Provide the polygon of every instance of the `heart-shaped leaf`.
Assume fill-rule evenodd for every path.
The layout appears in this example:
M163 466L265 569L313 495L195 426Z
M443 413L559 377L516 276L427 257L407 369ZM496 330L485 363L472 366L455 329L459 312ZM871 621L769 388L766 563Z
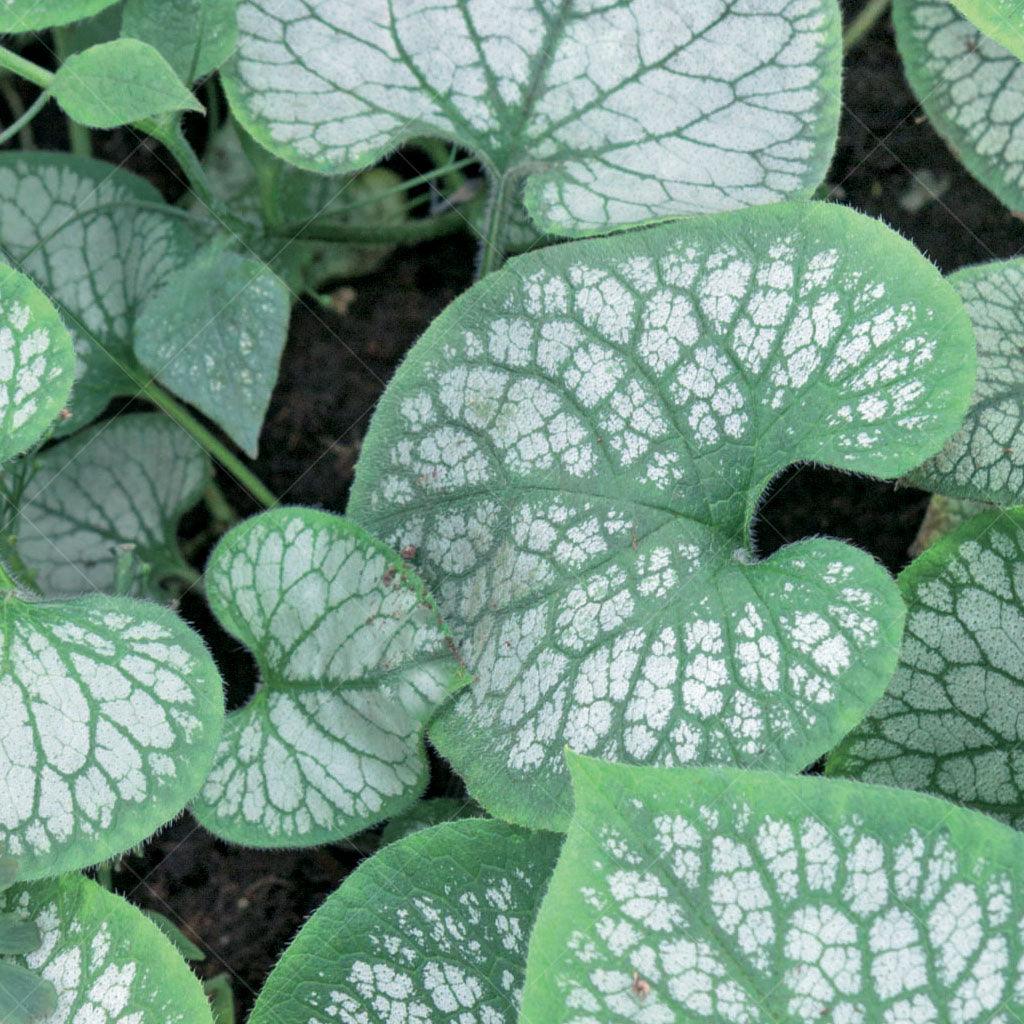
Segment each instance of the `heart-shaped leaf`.
M1020 59L1024 61L1024 12L1015 0L951 0L956 7L981 30Z
M301 167L325 173L349 172L372 163L404 141L419 136L449 137L479 155L493 175L499 202L526 180L525 203L537 225L556 234L579 235L675 215L715 211L810 195L826 173L837 133L841 64L839 10L834 0L762 0L753 6L709 0L624 0L603 4L527 0L516 7L445 0L425 5L394 5L382 0L297 0L242 0L238 8L239 50L224 79L234 113L246 130L271 151Z
M193 807L196 817L213 832L239 843L269 847L312 845L343 838L407 808L419 795L428 779L422 732L439 705L466 682L430 597L400 558L347 519L308 509L279 508L248 520L226 534L212 554L205 574L209 605L225 628L251 650L260 668L260 686L246 707L229 715L214 768Z
M967 169L1013 211L1024 211L1024 63L996 42L981 33L953 7L949 0L894 0L893 16L897 38L909 82L934 127L943 136Z
M749 532L754 509L771 477L791 463L810 460L882 476L898 475L938 448L960 422L973 384L973 337L954 291L912 247L878 223L836 206L792 204L686 221L610 239L559 246L516 259L500 277L486 279L451 305L410 353L381 402L360 456L348 514L398 548L411 548L476 681L432 727L432 737L489 813L533 826L564 826L571 804L562 747L645 763L723 762L800 769L828 750L881 694L896 664L903 612L896 584L866 553L831 540L806 540L759 562Z
M56 987L57 1007L47 1024L212 1024L210 1009L200 984L168 940L132 905L83 876L72 874L56 880L15 887L0 895L0 911L7 911L35 924L43 939L38 949L26 956L0 962L0 966L27 967L38 986L40 980Z
M166 286L144 304L136 324L135 355L166 387L210 417L250 456L256 457L259 437L287 337L292 297L283 283L261 260L240 256L214 243L168 279Z
M146 181L105 163L63 153L0 153L0 249L67 313L78 357L77 378L68 418L57 430L66 434L91 422L116 395L134 394L137 389L124 369L135 367L132 343L136 316L141 303L163 285L173 271L187 263L196 248L186 221L165 209L159 193Z
M22 879L47 877L97 863L138 843L180 812L202 783L214 758L223 716L222 683L203 641L172 613L156 605L97 595L61 602L23 600L7 594L2 628L7 664L0 686L4 740L0 751L0 847L18 858Z
M931 547L902 573L899 582L909 609L900 665L884 696L829 758L828 772L866 781L925 791L994 815L1018 827L1024 825L1024 619L1024 509L982 513Z
M249 1024L306 1024L310 1022L430 1022L434 1024L515 1024L525 964L526 946L536 912L558 853L559 841L551 834L527 832L496 821L466 821L440 825L401 840L362 864L308 921L271 974L255 1005Z
M174 0L173 4L164 0L125 0L122 22L122 34L145 42L157 49L182 80L189 83L210 74L230 57L236 46L237 36L235 17L236 0Z
M577 809L531 939L520 1024L669 1024L673 1022L743 1022L915 1024L1010 1022L1024 1015L1024 937L1024 838L990 819L925 796L865 785L722 769L669 770L631 767L572 757Z
M163 586L170 577L187 578L191 573L176 541L181 516L198 502L210 477L210 460L191 438L162 414L137 412L97 424L33 457L31 469L23 490L16 525L17 551L41 591L49 597L95 590L113 593L125 582L121 567L128 563L128 593L163 600L169 596ZM22 472L16 465L8 475Z
M913 484L947 495L1006 505L1024 502L1024 311L1020 305L1024 289L1024 260L1009 260L967 268L949 277L962 299L973 326L977 344L977 381L972 405L961 428L939 454L908 476Z
M53 306L28 278L0 262L0 461L6 460L32 446L44 433L68 400L74 376L74 353L71 339Z
M5 0L0 7L0 33L36 32L50 27L64 25L93 15L114 4L118 0Z

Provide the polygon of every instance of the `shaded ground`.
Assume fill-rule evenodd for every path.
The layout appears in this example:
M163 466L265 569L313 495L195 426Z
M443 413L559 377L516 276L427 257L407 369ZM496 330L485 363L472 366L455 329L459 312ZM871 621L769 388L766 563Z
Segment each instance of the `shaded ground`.
M396 253L378 273L348 284L343 314L306 302L297 308L279 382L265 428L256 470L274 491L290 501L343 510L361 438L377 398L407 349L433 318L470 280L475 245L469 238L455 238ZM848 59L841 138L830 180L834 196L898 228L947 272L971 263L1017 255L1024 247L1024 227L962 169L924 119L906 86L887 22L881 24ZM129 858L115 881L139 903L170 913L210 955L202 973L230 970L243 1015L268 971L298 927L353 867L360 855L346 844L316 851L275 853L248 851L218 843L186 818L172 826L138 857ZM927 501L923 493L808 466L789 470L775 481L760 513L757 535L762 553L809 534L827 534L853 541L873 553L893 572L902 568ZM191 602L182 610L211 635L216 655L231 682L233 703L240 699L251 679L248 658L227 637L212 635L201 605ZM151 151L133 151L128 139L110 136L100 154L115 160L132 153L129 165L149 175L170 195L178 186ZM861 6L860 0L846 0L847 18ZM253 511L242 495L231 493L241 509ZM930 198L922 183L941 195Z

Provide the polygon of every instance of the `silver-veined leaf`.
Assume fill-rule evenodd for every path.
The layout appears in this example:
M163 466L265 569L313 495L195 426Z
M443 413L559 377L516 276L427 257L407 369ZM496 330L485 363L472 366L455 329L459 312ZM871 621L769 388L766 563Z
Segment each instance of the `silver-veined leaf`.
M163 289L143 303L136 323L135 356L162 384L216 422L239 447L252 457L257 455L258 441L286 342L292 298L282 280L262 261L226 250L216 242L202 251L187 265L171 275Z
M279 508L248 520L226 534L210 557L205 578L209 605L225 628L252 651L260 670L260 685L247 705L229 715L215 764L192 809L198 820L215 833L236 842L264 847L313 845L346 837L405 809L420 795L428 777L422 732L439 705L466 681L430 596L400 558L347 519L310 509Z
M799 770L829 749L881 694L896 663L904 609L894 582L866 553L832 540L806 539L759 561L750 536L752 514L769 480L789 464L808 460L881 476L897 476L940 447L959 424L973 385L974 344L968 320L954 291L912 247L880 224L837 206L790 204L690 220L612 238L558 246L514 260L501 276L479 283L438 318L403 363L379 406L360 455L348 514L399 549L409 549L459 643L475 683L437 718L430 735L489 813L532 826L564 826L571 804L562 747L615 759L664 765L708 761Z
M900 576L900 585L909 609L899 668L883 697L829 757L828 773L878 783L925 791L994 815L1018 827L1024 826L1024 618L1024 511L1017 509L979 514L919 556Z
M443 136L477 153L492 172L499 195L526 182L525 204L538 226L557 235L579 235L675 215L716 211L810 195L827 171L837 132L840 80L840 17L836 0L763 0L755 4L706 0L619 0L595 6L581 1L516 0L512 5L445 0L427 5L396 5L380 0L242 0L238 7L239 47L236 60L226 68L225 85L235 115L248 132L277 155L309 170L335 174L365 167L409 138Z
M1024 311L1020 302L1024 291L1024 260L1008 260L967 268L951 275L949 279L961 297L973 325L977 346L977 382L973 400L962 427L936 456L909 475L910 482L945 495L1009 506L1024 501Z
M7 594L0 626L6 658L0 684L2 743L0 747L0 848L17 858L22 879L52 876L93 864L132 847L180 812L199 788L214 758L223 716L222 682L202 639L174 615L159 606L121 598L93 595L67 601L32 600Z
M1011 210L1024 211L1024 63L996 42L982 34L947 0L894 0L893 18L899 47L909 82L934 127L943 136L966 168Z
M191 573L176 541L181 516L198 502L210 477L210 459L189 436L162 414L137 412L97 424L33 457L23 488L16 525L16 549L41 591L48 596L75 594L87 591L122 592L164 600L168 596L162 585L171 577L185 578ZM7 477L22 471L15 465ZM121 567L128 565L127 578Z
M50 27L64 25L93 15L114 4L118 0L5 0L0 7L0 32L5 33L37 32Z
M135 367L132 345L136 316L141 303L163 285L172 272L189 261L195 249L192 233L182 218L164 210L160 194L144 180L105 163L61 153L30 153L0 152L0 249L66 312L79 360L69 418L58 426L58 433L69 433L91 422L116 395L135 394L136 388L126 370Z
M925 796L865 785L724 769L653 770L572 757L577 809L531 939L520 1024L655 1024L784 1021L788 1024L940 1024L1007 1024L1024 1014L1024 838L990 819Z
M446 823L408 836L363 863L307 922L268 979L250 1018L250 1024L359 1024L384 1021L441 1024L516 1024L527 943L539 904L558 853L559 839L551 834L524 831L494 820Z
M146 917L126 901L81 875L71 874L58 879L14 887L0 894L0 908L36 925L42 938L38 948L25 956L0 959L0 963L28 969L42 981L53 985L57 994L57 1010L39 1024L213 1024L209 1006L200 984L173 946Z

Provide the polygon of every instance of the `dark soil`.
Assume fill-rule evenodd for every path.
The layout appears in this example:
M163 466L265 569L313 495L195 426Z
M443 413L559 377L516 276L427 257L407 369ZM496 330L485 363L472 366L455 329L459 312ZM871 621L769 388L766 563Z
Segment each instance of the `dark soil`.
M263 434L256 472L285 500L343 511L356 457L374 405L405 352L431 321L470 281L475 247L469 238L459 237L396 252L377 273L346 284L342 314L305 300L296 309L279 382ZM830 179L832 197L880 218L908 237L946 272L972 263L1018 255L1024 248L1024 225L962 169L924 118L905 81L886 20L849 56L841 137ZM210 956L198 969L205 975L230 972L243 1019L267 973L299 926L356 864L361 856L350 843L307 852L259 852L230 847L212 838L187 817L167 829L138 856L127 858L116 876L116 886L140 904L170 914ZM785 472L773 484L759 514L756 537L763 553L810 534L825 534L847 539L870 551L892 571L902 569L928 499L922 492L804 465ZM102 137L99 154L145 174L171 198L182 188L158 149L120 133ZM239 646L214 630L200 603L188 602L182 610L210 637L237 704L251 684L252 666ZM257 510L225 480L231 498L244 513ZM844 0L848 19L860 8L863 0Z

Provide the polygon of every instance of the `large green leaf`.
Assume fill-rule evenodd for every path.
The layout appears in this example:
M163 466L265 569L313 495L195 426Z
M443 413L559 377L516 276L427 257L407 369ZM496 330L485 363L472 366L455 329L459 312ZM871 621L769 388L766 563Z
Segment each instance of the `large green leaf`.
M74 353L71 338L51 303L30 280L10 267L0 263L0 462L30 448L45 431L67 402L71 390L74 372Z
M447 696L466 682L430 597L400 558L347 519L308 509L279 508L248 520L225 536L211 555L205 576L209 605L226 629L250 649L259 665L260 685L247 706L229 715L215 765L193 808L196 817L213 832L239 843L262 846L302 846L343 838L405 809L420 795L428 777L422 734L424 726Z
M1024 838L990 819L925 796L850 783L721 769L668 770L630 767L572 758L577 811L531 938L520 1024L643 1024L771 1022L794 1024L1006 1024L1024 1017L1024 936Z
M138 319L134 355L163 385L213 419L249 456L256 457L260 432L277 376L287 335L292 298L283 282L261 261L224 250L221 244L212 244L169 278L165 288L145 302Z
M189 574L176 539L181 517L199 500L210 477L210 461L199 445L161 413L127 414L93 426L35 456L23 491L16 526L17 551L43 593L49 596L95 590L113 593L119 582L128 582L131 594L166 599L163 585L169 577ZM119 569L128 564L127 580Z
M900 585L908 606L908 620L899 667L884 696L829 758L828 772L879 783L926 791L992 814L1019 827L1024 825L1024 613L1024 509L982 513L931 547L900 575Z
M93 15L117 2L117 0L4 0L0 7L0 33L16 33L30 31L37 31L54 26L64 25Z
M391 1024L515 1024L524 971L527 942L538 907L558 853L559 841L551 834L527 832L493 820L442 824L401 840L362 864L308 921L268 979L250 1018L250 1024Z
M1024 502L1024 310L1020 301L1024 291L1024 260L1009 260L968 268L949 277L962 299L973 326L977 344L977 381L973 402L962 427L937 456L909 475L912 483L943 494L1006 505Z
M125 369L136 367L131 344L140 303L162 286L173 271L186 263L195 252L192 234L183 218L163 209L160 194L144 180L105 163L61 153L30 153L0 152L0 249L67 312L78 357L77 377L68 419L57 430L68 433L92 421L114 396L137 391Z
M482 282L447 309L408 356L380 404L360 456L348 514L398 548L411 546L476 681L433 726L432 737L490 813L529 825L564 825L571 804L562 746L627 761L668 764L696 761L801 768L829 749L880 695L896 664L903 612L896 585L866 553L831 540L807 540L758 561L749 532L754 509L770 479L790 463L809 460L882 476L896 476L939 447L960 422L973 382L973 337L957 296L915 249L878 223L833 205L793 204L702 218L608 239L560 246L519 258L500 277Z
M155 47L179 76L187 83L210 74L231 56L237 41L235 14L236 0L125 0L121 34L141 40Z
M981 30L1004 47L1011 51L1018 59L1024 60L1024 11L1017 0L952 0L956 7Z
M58 68L49 90L65 112L74 120L89 127L110 129L142 119L185 110L203 111L202 107L158 50L152 46L137 39L121 38L110 42L97 44L71 56Z
M761 0L755 5L717 0L619 0L596 5L575 0L522 0L514 6L446 0L424 5L393 5L384 0L242 0L238 7L239 51L224 80L238 121L260 142L280 156L310 170L337 174L363 167L414 136L448 137L478 154L492 173L497 194L512 196L526 178L526 205L538 226L557 234L586 234L663 217L735 208L811 194L826 173L837 133L840 83L840 17L836 0Z
M23 879L45 877L93 864L135 845L181 811L205 779L217 748L223 712L222 684L215 666L200 637L164 608L127 599L93 595L62 602L23 599L8 593L3 601L0 634L6 654L4 675L0 679L0 703L4 709L0 754L0 846L18 859Z
M201 986L178 953L157 928L125 900L81 876L72 874L56 880L16 886L0 895L0 911L9 911L37 925L43 939L39 948L28 955L0 962L26 967L57 989L58 1009L41 1024L213 1024L209 1006Z
M897 40L909 82L935 128L943 136L969 171L1013 211L1024 211L1024 67L1018 58L981 33L953 7L949 0L894 0L893 16Z

